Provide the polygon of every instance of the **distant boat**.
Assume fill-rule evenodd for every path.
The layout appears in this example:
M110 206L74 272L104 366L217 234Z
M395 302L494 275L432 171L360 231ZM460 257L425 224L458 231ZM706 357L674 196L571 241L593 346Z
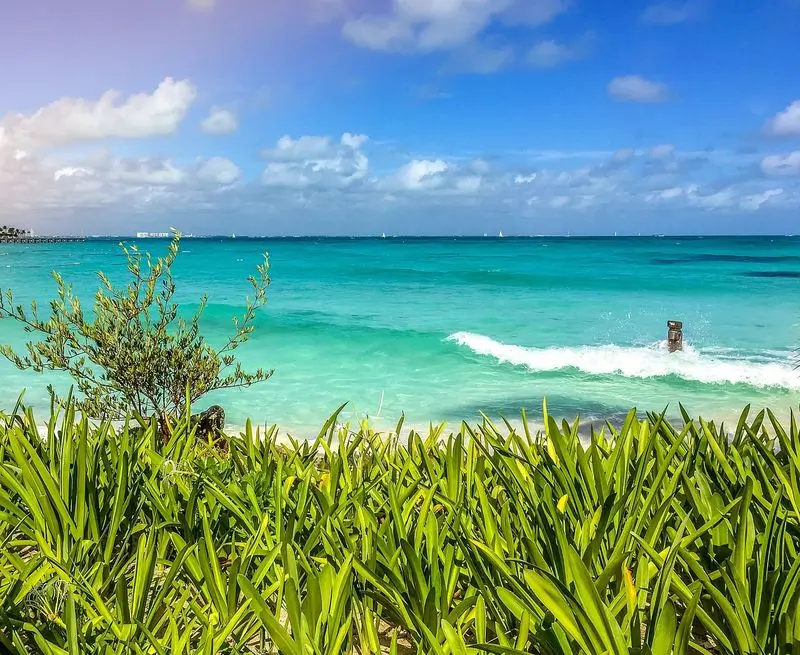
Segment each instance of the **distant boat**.
M499 233L499 238L503 238L503 234L501 230Z
M237 238L236 237L235 233L232 233L231 238L233 239Z
M386 234L384 233L382 233L382 238L386 239L384 238L386 238Z

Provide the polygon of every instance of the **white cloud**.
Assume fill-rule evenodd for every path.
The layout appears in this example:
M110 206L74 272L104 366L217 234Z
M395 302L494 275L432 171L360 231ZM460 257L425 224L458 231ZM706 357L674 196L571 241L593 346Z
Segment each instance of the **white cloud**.
M630 75L615 78L608 84L608 91L611 96L619 100L644 103L651 103L662 102L667 99L667 89L664 84L648 80L638 75Z
M800 175L800 151L794 151L785 155L771 155L764 157L761 163L761 169L765 175L772 176L787 176Z
M214 135L226 135L231 134L237 131L239 126L237 117L235 113L226 109L215 107L211 109L209 116L204 119L201 123L201 129L204 133Z
M197 175L200 180L206 182L213 182L225 186L230 185L238 181L241 175L241 169L233 162L227 158L217 157L212 157L201 164L198 170Z
M121 159L113 161L106 171L97 171L96 174L105 175L107 180L150 186L169 186L181 184L188 178L184 170L174 165L171 161L154 158L139 158L130 160Z
M401 189L410 190L419 190L436 188L442 186L446 180L443 175L449 168L448 164L440 159L435 160L415 160L408 163L397 172L396 179Z
M569 3L565 0L394 0L389 13L372 13L359 16L345 22L342 30L344 36L357 46L380 51L428 52L457 49L475 40L495 21L532 26L536 26L549 22L568 7Z
M704 194L696 184L691 184L685 191L686 198L688 199L690 205L708 210L722 209L731 207L737 204L738 199L736 191L730 187L714 192Z
M474 160L464 165L447 162L442 159L414 159L387 176L375 181L377 188L393 192L406 192L412 195L427 195L434 197L472 196L481 193L487 192L492 186L485 183L490 179L491 168L483 160Z
M680 197L683 193L683 189L676 187L667 189L660 191L660 197L664 199L672 199Z
M266 167L263 173L262 178L263 183L269 186L296 188L303 188L311 185L311 180L303 168L291 164L280 162L271 162Z
M658 25L672 25L700 18L704 9L702 2L689 0L685 2L664 2L653 4L646 8L641 15L641 20L646 23Z
M800 100L796 100L784 110L767 122L765 129L768 134L778 137L795 137L800 136Z
M12 153L0 151L0 215L28 222L46 213L67 217L72 210L81 210L79 216L84 217L83 210L114 207L114 215L149 210L161 205L169 211L179 211L206 205L219 188L237 188L230 185L238 179L240 171L234 163L222 158L213 158L186 165L161 157L122 158L105 151L65 159L63 155L40 156L32 154L17 158ZM72 227L82 228L80 223Z
M555 40L543 40L534 45L528 53L527 58L528 63L537 68L553 68L566 63L584 58L589 54L593 37L592 33L587 33L584 37L572 44L561 43Z
M657 211L682 216L708 212L723 215L743 214L760 210L767 219L800 207L800 175L788 176L798 158L794 153L776 156L774 167L782 176L779 180L752 170L762 159L748 154L749 170L721 151L710 156L719 168L681 166L655 175L665 164L680 163L698 154L666 148L652 150L582 151L514 153L513 159L491 161L450 153L434 153L402 160L396 150L354 132L333 136L282 137L268 150L261 175L247 175L237 163L219 156L185 161L160 157L120 158L104 150L87 156L79 152L48 153L11 148L0 149L0 216L35 226L41 215L57 215L82 227L91 209L104 208L93 215L114 218L139 213L149 216L222 216L234 222L245 216L285 220L287 226L301 212L306 221L310 216L348 218L347 227L358 233L368 216L391 215L418 229L458 229L457 223L441 223L451 216L463 217L466 232L486 229L479 221L492 216L514 216L503 227L510 230L513 222L550 216L568 221L582 213L599 217L626 213L657 218ZM380 169L372 170L366 149L379 155ZM297 231L315 231L324 223L303 222ZM739 169L751 171L751 177L728 175Z
M349 186L365 179L369 171L369 160L362 150L363 146L370 140L366 135L346 133L341 136L337 144L328 136L302 136L296 139L287 135L280 138L275 148L264 151L264 156L271 161L267 165L262 176L262 181L269 186L296 188L315 186L333 188Z
M265 156L275 159L294 161L301 161L310 159L321 158L329 154L332 147L330 137L314 136L302 136L296 139L286 135L279 139L275 148L264 152Z
M97 141L112 138L132 139L168 135L176 132L198 94L193 84L187 80L177 81L167 77L152 93L138 93L121 102L121 94L116 91L108 91L95 101L65 97L42 108L30 115L10 114L0 120L0 132L3 136L0 144L11 145L25 149L32 149L63 146L76 143Z
M752 211L758 211L763 205L767 204L784 193L783 188L777 188L775 189L769 189L761 193L744 196L740 202L740 206L744 209Z

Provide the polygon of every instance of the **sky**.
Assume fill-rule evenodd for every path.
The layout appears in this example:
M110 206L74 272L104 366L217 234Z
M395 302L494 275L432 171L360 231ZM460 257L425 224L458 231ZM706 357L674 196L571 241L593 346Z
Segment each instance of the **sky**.
M79 0L32 0L2 3L0 17L0 133L0 223L52 234L126 234L175 228L195 234L290 235L673 234L800 233L800 0L690 0L669 2L590 0Z

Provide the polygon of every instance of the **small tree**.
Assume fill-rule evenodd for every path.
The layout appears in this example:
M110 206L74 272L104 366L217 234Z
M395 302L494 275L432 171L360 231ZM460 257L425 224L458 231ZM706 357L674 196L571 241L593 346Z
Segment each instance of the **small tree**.
M101 285L95 296L92 314L86 315L79 299L56 271L52 273L58 288L58 296L50 302L50 318L41 319L35 301L28 312L20 305L15 305L12 290L0 291L0 319L14 319L36 338L27 343L23 354L16 353L10 345L0 345L0 353L21 369L42 372L46 370L65 371L75 380L80 396L77 407L90 417L114 419L133 411L144 417L156 414L165 430L169 419L182 410L188 398L190 405L209 392L224 389L247 387L270 378L272 372L261 369L247 373L232 353L250 338L257 310L266 303L266 292L270 282L267 256L249 280L254 291L241 318L234 318L233 335L218 350L208 344L200 333L199 323L208 299L203 295L198 311L188 321L178 315L178 304L173 301L175 289L171 268L179 252L180 234L176 231L166 256L153 262L149 254L144 255L134 246L121 248L126 257L130 280L124 288L116 288L102 272L98 274ZM51 386L47 388L54 399L59 400Z

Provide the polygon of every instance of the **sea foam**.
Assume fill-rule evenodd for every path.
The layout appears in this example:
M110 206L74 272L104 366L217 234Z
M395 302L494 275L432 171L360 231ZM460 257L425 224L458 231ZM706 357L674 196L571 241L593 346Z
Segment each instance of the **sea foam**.
M548 372L572 369L593 375L618 375L631 378L653 378L674 376L706 384L745 384L755 387L800 390L800 373L794 370L790 362L775 361L766 363L741 359L723 359L699 352L687 345L683 352L669 353L665 341L646 347L625 347L613 345L570 347L534 348L502 343L487 336L466 332L460 332L450 335L449 339L479 355L491 357L502 363L525 367L534 372Z

